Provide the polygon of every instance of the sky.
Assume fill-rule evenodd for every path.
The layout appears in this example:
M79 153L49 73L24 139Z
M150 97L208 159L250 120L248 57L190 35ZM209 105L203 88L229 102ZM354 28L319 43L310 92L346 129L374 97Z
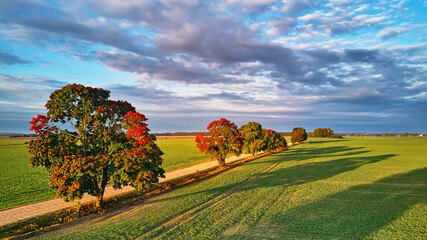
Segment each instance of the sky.
M0 6L0 132L30 132L28 122L38 114L46 114L45 105L51 93L71 82L111 90L111 99L128 101L149 119L148 124L152 132L204 131L210 121L226 118L240 126L251 121L260 122L263 127L279 131L291 131L293 127L303 127L310 131L319 127L329 127L340 133L357 132L383 133L388 132L427 132L427 1L311 0L246 0L203 1L183 0L136 1L124 0L87 0L59 1L2 0Z

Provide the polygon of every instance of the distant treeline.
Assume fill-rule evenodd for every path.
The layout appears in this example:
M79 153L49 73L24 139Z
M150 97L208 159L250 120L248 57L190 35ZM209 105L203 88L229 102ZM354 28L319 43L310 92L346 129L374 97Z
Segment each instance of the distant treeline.
M155 136L196 136L202 133L206 136L210 136L210 132L167 132L163 133L154 133ZM291 136L292 134L292 132L280 132L278 133L282 135L280 136Z
M35 134L31 134L15 133L0 133L0 136L5 137L13 138L16 137L36 137L39 135Z
M404 132L406 133L347 133L343 135L350 136L406 136L404 137L411 136L427 136L427 134L417 133L410 133Z

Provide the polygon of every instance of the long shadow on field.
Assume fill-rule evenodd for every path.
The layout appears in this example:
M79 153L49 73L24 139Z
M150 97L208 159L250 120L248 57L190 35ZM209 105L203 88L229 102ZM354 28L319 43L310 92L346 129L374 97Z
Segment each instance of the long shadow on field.
M308 144L308 147L300 148L298 149L292 148L288 151L280 153L274 155L274 157L278 157L285 158L285 160L302 161L317 158L331 157L352 156L370 152L370 150L360 150L364 148L362 147L335 146L330 147L318 148L310 148ZM261 162L273 162L278 160L270 157L267 158L264 158L259 160L247 163L246 165L254 164L258 164Z
M290 186L303 184L329 178L342 173L352 171L366 164L370 164L388 159L397 155L391 154L381 155L365 157L348 157L322 162L312 162L291 167L285 168L277 168L270 172L262 174L262 176L256 181L244 189L252 189L279 186Z
M419 203L427 204L427 192L425 176L427 176L427 168L413 170L413 171L401 174L398 174L385 178L373 183L355 186L349 189L323 198L315 202L288 210L280 215L269 216L268 222L271 223L270 233L278 237L283 236L287 238L296 239L318 238L319 239L362 239L376 232L390 223L401 217L404 212ZM398 226L388 230L388 236L380 236L380 238L390 239L391 238L421 238L425 237L425 230L423 225L418 222L426 218L422 214L422 208L417 214L411 214L409 222L403 222ZM257 230L255 226L253 230L255 235ZM413 234L408 236L404 234Z
M272 187L279 185L284 186L289 186L302 184L328 178L346 172L351 171L361 166L387 159L396 155L388 154L390 155L381 155L369 157L349 157L322 162L312 162L291 167L285 168L278 168L266 173L259 173L257 180L243 189L250 189ZM244 165L267 163L274 163L289 160L306 160L310 158L333 156L347 156L360 154L370 151L361 151L342 153L345 151L356 150L361 148L342 147L341 146L318 149L300 149L296 150L292 153L284 153L272 155L259 160L248 163ZM223 193L232 188L244 183L244 181L202 191L185 194L157 200L153 202L162 201L168 201L174 199L178 199L189 195L205 193L215 196ZM294 154L300 159L294 159ZM335 155L340 152L341 154Z

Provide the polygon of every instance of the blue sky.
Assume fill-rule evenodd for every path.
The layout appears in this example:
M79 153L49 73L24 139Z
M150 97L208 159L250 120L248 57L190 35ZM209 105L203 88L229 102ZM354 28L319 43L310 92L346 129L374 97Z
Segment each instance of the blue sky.
M224 117L239 125L256 120L265 127L280 131L291 131L293 127L301 126L310 131L318 127L331 127L337 132L427 132L427 1L393 1L344 0L316 1L303 0L193 1L163 0L159 1L95 0L53 1L3 0L0 6L0 132L29 132L29 122L34 115L46 113L44 106L51 92L69 83L77 83L111 90L111 99L130 101L140 113L146 114L151 132L196 131L204 129L211 121Z

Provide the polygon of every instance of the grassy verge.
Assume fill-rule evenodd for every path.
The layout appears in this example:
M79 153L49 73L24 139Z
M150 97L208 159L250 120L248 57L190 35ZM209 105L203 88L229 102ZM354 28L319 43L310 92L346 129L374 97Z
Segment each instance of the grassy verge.
M314 139L308 143L294 147L290 151L269 156L248 163L206 180L177 189L148 199L141 204L102 215L89 217L35 237L45 239L67 238L72 239L108 239L128 238L149 239L153 238L164 239L296 239L425 239L427 229L426 210L427 185L425 177L427 173L426 150L427 139L419 138L375 138L348 138L343 140L325 139Z
M28 162L29 156L27 152L27 146L25 142L30 141L23 139L0 139L0 167L1 171L0 178L0 210L2 210L27 204L54 198L56 197L55 191L49 188L49 182L50 178L43 167L31 168ZM167 171L193 165L208 160L209 157L199 152L193 139L159 139L158 144L164 153L164 157L163 168Z

